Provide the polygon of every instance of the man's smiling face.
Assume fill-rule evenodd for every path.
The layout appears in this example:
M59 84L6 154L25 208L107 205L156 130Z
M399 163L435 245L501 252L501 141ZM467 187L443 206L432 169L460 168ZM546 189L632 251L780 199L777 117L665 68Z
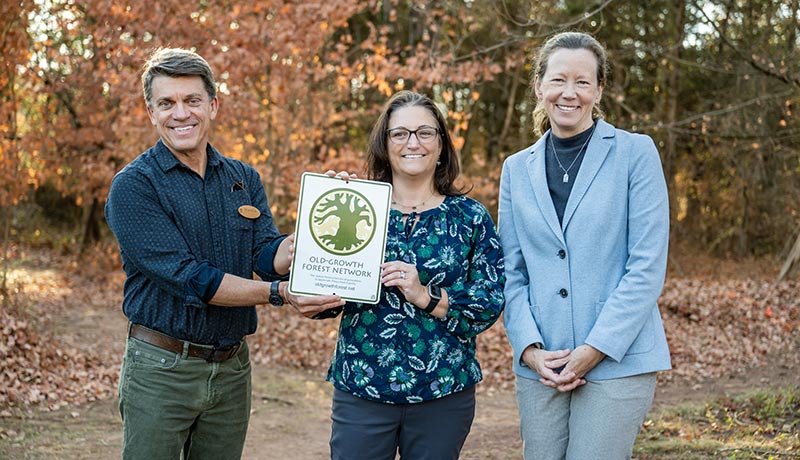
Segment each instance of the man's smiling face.
M190 76L172 77L160 75L154 78L152 82L152 95L147 107L148 113L152 123L155 127L165 145L177 156L190 156L205 155L211 122L215 118L218 107L218 98L211 99L207 93L202 80L200 76Z

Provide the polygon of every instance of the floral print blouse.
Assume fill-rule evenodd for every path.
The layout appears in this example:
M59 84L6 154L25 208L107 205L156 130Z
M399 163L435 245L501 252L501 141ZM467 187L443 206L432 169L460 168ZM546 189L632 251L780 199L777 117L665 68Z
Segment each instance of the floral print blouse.
M449 309L444 318L436 318L407 301L396 287L383 287L379 304L370 304L348 302L344 309L334 356L327 377L336 388L362 398L385 403L415 403L439 398L465 389L483 379L476 356L476 335L489 328L498 318L504 307L503 286L505 280L502 250L494 223L482 204L464 196L448 196L439 207L408 216L408 223L420 218L412 229L406 226L402 212L390 210L386 254L386 261L399 260L416 265L421 283L438 285L448 293Z

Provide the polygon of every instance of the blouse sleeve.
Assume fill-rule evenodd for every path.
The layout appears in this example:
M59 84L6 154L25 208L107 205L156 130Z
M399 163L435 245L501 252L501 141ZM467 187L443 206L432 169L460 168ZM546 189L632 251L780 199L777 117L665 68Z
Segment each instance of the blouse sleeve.
M504 305L503 285L505 280L502 248L493 222L488 212L480 203L470 200L473 206L465 206L464 221L461 229L468 237L469 251L466 262L466 279L451 286L444 288L448 295L449 309L445 318L447 330L463 339L469 339L492 326L502 313Z

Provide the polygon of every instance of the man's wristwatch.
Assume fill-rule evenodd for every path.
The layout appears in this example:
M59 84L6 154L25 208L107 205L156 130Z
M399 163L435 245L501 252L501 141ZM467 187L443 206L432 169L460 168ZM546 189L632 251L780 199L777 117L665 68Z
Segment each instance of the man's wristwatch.
M270 290L269 301L272 306L279 307L284 305L284 300L281 296L279 291L279 287L280 281L276 280L271 282Z
M436 285L431 284L427 286L428 295L429 295L431 299L427 306L422 310L428 313L433 312L441 299L441 288Z

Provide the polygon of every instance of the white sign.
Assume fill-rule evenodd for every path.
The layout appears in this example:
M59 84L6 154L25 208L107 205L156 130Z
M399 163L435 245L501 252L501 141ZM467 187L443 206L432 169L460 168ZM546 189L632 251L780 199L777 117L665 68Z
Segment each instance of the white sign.
M347 181L320 174L304 173L302 177L295 233L295 246L288 291L296 295L337 295L347 300L373 304L378 302L380 295L380 266L384 260L392 186L387 183L355 179Z

